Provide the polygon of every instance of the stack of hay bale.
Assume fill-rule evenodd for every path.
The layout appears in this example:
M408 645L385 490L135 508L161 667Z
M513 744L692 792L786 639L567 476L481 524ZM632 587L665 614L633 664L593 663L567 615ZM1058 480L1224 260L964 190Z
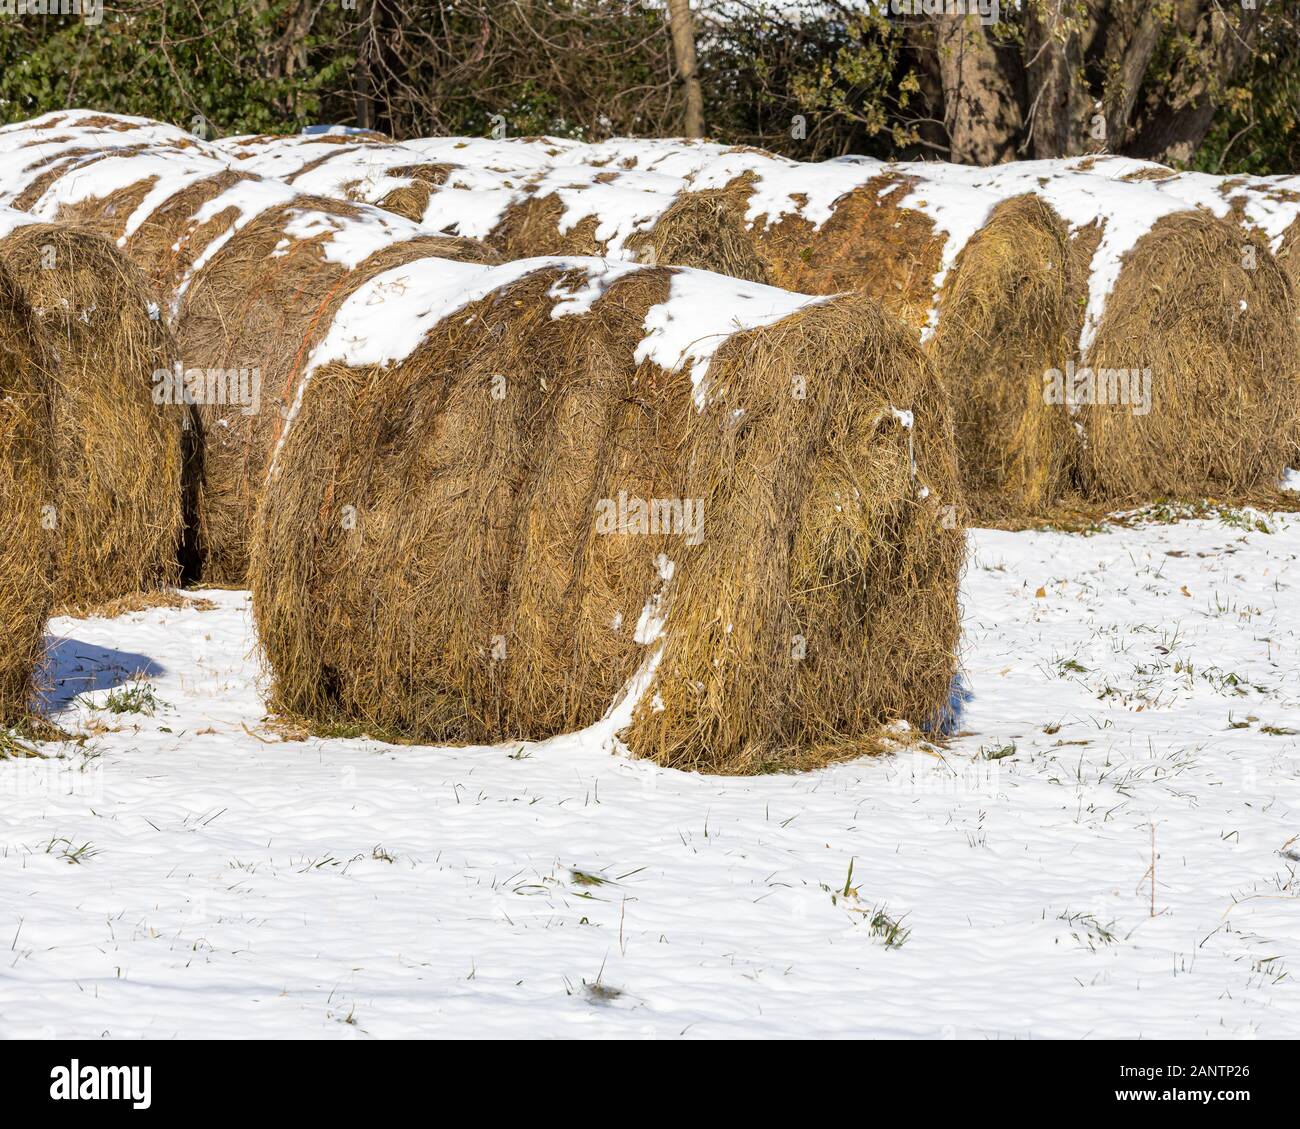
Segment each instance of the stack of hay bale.
M579 218L618 229L597 198L599 176L654 176L676 181L675 201L644 226L644 242L661 262L692 262L699 244L712 248L714 269L807 294L866 292L918 328L953 396L963 479L977 515L987 521L1012 521L1047 512L1067 498L1109 508L1165 496L1267 497L1296 448L1300 346L1293 260L1300 216L1293 178L1207 178L1105 159L1028 162L982 169L936 163L887 163L855 157L808 165L751 149L699 143L618 140L595 145L433 139L405 143L430 159L476 162L495 175L530 175L530 185L566 184L559 227ZM522 226L516 252L527 253L554 236L542 225ZM627 240L601 251L635 258Z
M47 542L68 601L174 582L182 499L203 578L251 585L276 708L311 719L459 743L538 738L601 723L659 763L721 772L809 766L873 748L898 720L919 728L944 722L956 663L964 490L981 519L1018 522L1071 500L1110 507L1165 495L1254 497L1274 485L1300 430L1296 281L1286 268L1300 239L1300 195L1290 181L1207 178L1114 159L1019 163L992 169L847 158L814 165L709 142L426 139L398 144L377 136L243 137L210 143L148 120L71 111L0 129L0 202L26 213L0 229L0 269L10 268L6 376L24 410L7 425L5 473L61 498L74 484L86 501ZM39 622L45 604L11 601L5 613ZM132 462L149 467L136 494L124 487ZM36 281L33 265L52 248L56 270ZM113 404L110 426L77 429ZM53 438L27 459L43 420Z
M131 120L116 128L96 114L0 130L0 148L21 154L0 193L35 218L108 241L149 275L163 320L175 335L181 406L195 410L198 521L207 578L250 582L277 706L319 721L348 720L442 741L548 736L607 719L637 752L668 764L730 772L810 765L876 748L890 723L941 723L956 665L962 510L947 399L913 335L866 296L815 299L700 271L614 261L648 254L644 236L678 200L680 185L665 176L594 167L531 175L524 190L497 180L506 207L486 231L516 261L492 266L493 251L356 201L359 195L425 217L468 180L374 140L240 141L237 154ZM242 374L216 395L192 375ZM519 260L534 231L548 255ZM258 173L261 160L274 161L285 181ZM575 250L608 252L610 258L556 257Z

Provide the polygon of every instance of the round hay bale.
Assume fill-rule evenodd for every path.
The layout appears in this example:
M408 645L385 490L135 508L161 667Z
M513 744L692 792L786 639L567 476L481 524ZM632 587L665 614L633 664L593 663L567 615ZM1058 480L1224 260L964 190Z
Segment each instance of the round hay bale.
M1074 374L1078 415L1085 437L1082 461L1086 489L1091 496L1109 501L1145 501L1159 496L1243 498L1274 488L1293 449L1300 406L1299 352L1293 292L1285 274L1260 239L1253 257L1243 255L1241 229L1206 212L1187 211L1164 218L1128 253L1086 357L1086 367Z
M939 382L912 337L862 295L820 302L695 272L544 259L477 273L428 260L419 302L389 299L419 322L419 345L407 351L343 346L362 334L382 278L348 300L300 387L257 514L250 578L260 637L274 677L274 707L329 725L349 724L436 741L476 742L542 737L597 723L637 677L643 706L617 723L632 750L667 765L728 773L809 766L875 749L882 726L900 717L918 725L940 720L948 704L958 630L956 590L963 549L951 428ZM745 323L748 303L770 315Z
M1246 269L1255 269L1254 261L1265 245L1288 280L1291 294L1291 312L1300 323L1300 176L1219 176L1194 172L1178 172L1160 165L1118 157L1098 157L1070 163L1073 168L1107 179L1128 183L1141 182L1155 189L1161 196L1210 213L1235 225L1239 233L1238 253ZM1290 459L1300 458L1300 433L1296 434ZM1272 316L1266 313L1262 320L1266 326Z
M170 371L175 357L173 342L142 275L111 244L97 235L52 224L22 223L0 238L0 262L20 283L45 349L52 393L59 567L56 599L65 608L86 608L123 596L174 586L180 579L182 432L187 419L184 405L159 405L154 401L155 375Z
M0 724L9 725L25 718L33 689L33 675L43 656L45 623L51 606L55 542L48 528L48 507L53 504L53 428L46 366L39 335L24 296L8 270L0 264L0 520L5 532L0 544Z
M1078 487L1079 436L1070 415L1044 402L1043 374L1064 367L1076 352L1083 317L1085 248L1096 243L1085 236L1072 240L1064 222L1048 204L1028 194L998 204L987 221L963 247L944 283L932 352L951 394L963 486L974 518L985 522L1041 513Z
M196 406L201 454L197 518L199 547L205 580L239 584L246 570L249 527L264 476L269 451L279 433L292 382L339 305L371 276L429 255L472 262L492 259L492 253L477 241L430 235L362 206L307 196L295 196L291 204L266 210L229 236L209 257L206 253L188 278L176 306L174 327L187 393Z

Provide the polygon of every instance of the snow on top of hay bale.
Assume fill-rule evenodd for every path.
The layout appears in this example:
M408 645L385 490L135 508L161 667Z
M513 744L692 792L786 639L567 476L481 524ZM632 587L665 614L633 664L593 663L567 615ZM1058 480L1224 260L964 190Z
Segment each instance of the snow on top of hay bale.
M682 177L690 176L719 161L741 153L762 154L778 161L790 160L749 147L725 145L707 141L687 139L650 139L618 138L590 145L584 159L593 164L658 172L668 175Z
M581 142L551 137L500 139L451 136L413 139L402 142L404 146L417 150L427 158L458 164L464 164L504 172L541 171L557 163L570 163L583 160L588 146Z
M10 151L14 148L44 144L77 145L99 149L119 148L141 145L165 145L194 149L215 155L215 150L200 137L176 126L148 118L84 109L70 109L50 112L28 120L0 126L0 151Z
M368 147L368 142L355 142L348 138L326 139L296 135L248 135L217 140L214 145L232 161L264 175L290 179L317 162Z
M117 153L112 150L85 156L62 170L25 209L44 219L57 220L61 209L108 197L121 190L150 181L151 185L122 224L117 244L122 247L130 237L163 203L201 181L227 170L223 162L182 149L163 148L149 151ZM49 161L28 167L22 174L6 176L1 183L4 203L15 203L45 175L54 169Z
M527 182L514 174L469 167L459 167L452 170L441 185L430 194L421 221L426 226L438 231L470 238L486 239L499 225L509 209L527 197Z
M278 136L264 135L217 141L217 145L239 167L288 181L303 191L384 206L418 220L418 211L393 209L400 196L422 185L431 186L442 181L449 167L431 162L416 150L397 144L344 135L316 136ZM422 202L417 198L417 205L422 211Z
M364 146L374 146L382 150L399 144L379 134L358 131L354 133L339 133L325 132L290 134L267 133L234 135L215 139L212 145L237 159L283 154L286 158L299 150L308 155L302 159L309 160L330 150L347 149Z
M39 224L40 220L28 214L6 206L0 205L0 239L4 238L20 227Z
M509 172L471 166L445 166L440 182L429 186L419 222L436 231L480 239L501 235L511 209L533 202L540 204L554 199L557 206L551 236L567 236L586 221L592 221L592 237L601 253L614 257L633 257L636 251L628 245L633 236L646 232L673 206L684 182L655 174L621 172L588 165L563 164L541 170ZM524 239L524 254L540 250Z
M613 282L631 273L652 268L591 257L535 257L496 265L486 265L425 258L381 273L358 288L340 307L325 337L312 353L306 367L308 372L334 361L355 366L397 364L417 348L433 326L468 305L532 273L550 269L584 271L587 283L577 290L551 289L549 297L561 299L552 309L551 318L585 313ZM828 299L803 295L690 268L669 268L672 274L668 299L650 308L644 320L645 335L636 352L636 361L650 360L671 373L688 368L699 398L713 353L732 335L765 326Z
M654 172L605 168L569 160L586 154L580 146L559 151L553 164L529 161L516 171L504 172L473 163L475 156L487 162L500 146L494 142L486 154L473 145L466 146L467 162L433 161L429 155L405 144L347 144L347 138L253 137L217 143L242 168L287 180L302 190L340 199L358 200L392 209L410 208L418 221L439 232L485 239L499 227L510 208L528 200L557 199L561 209L555 226L563 236L588 219L595 221L594 237L602 252L616 258L635 255L626 243L635 233L648 231L672 205L685 184L681 178ZM412 192L423 189L414 200L394 194Z
M917 211L928 218L944 244L933 285L936 299L957 256L1002 200L1032 193L1054 208L1074 233L1096 223L1102 228L1101 240L1093 256L1089 279L1087 309L1079 346L1086 350L1094 336L1127 254L1162 218L1214 202L1216 214L1226 214L1227 203L1217 195L1206 201L1186 199L1154 181L1133 182L1090 176L1070 160L1018 162L986 168L935 162L885 162L859 157L842 158L817 164L801 164L759 153L735 152L704 167L690 178L690 190L717 188L747 176L753 185L744 217L750 225L763 221L767 227L790 215L806 219L814 231L824 226L848 197L878 177L888 178L880 197L902 192L895 203L900 209ZM927 337L935 327L938 311L933 305L927 320Z
M685 184L680 178L638 171L613 171L592 165L560 165L543 173L531 181L531 196L539 201L554 196L562 206L556 227L561 234L566 234L588 218L595 221L593 237L601 245L603 253L616 258L633 257L636 252L627 246L630 237L650 230L672 206Z
M1059 213L1073 234L1096 224L1101 228L1101 237L1090 264L1086 312L1079 343L1081 353L1091 346L1104 315L1107 301L1115 288L1127 256L1158 223L1170 216L1202 208L1220 216L1228 210L1207 207L1208 201L1192 200L1164 189L1161 182L1112 180L1089 175L1078 168L1078 160L1046 160L1014 163L985 169L943 164L924 188L929 197L922 209L940 218L963 209L959 191L967 187L989 191L1000 199L1031 192ZM935 167L926 163L894 166L923 175Z
M583 271L586 282L576 289L551 288L547 296L558 300L551 310L551 318L585 314L614 282L634 272L654 269L595 257L535 257L495 266L432 258L420 259L381 273L361 285L341 304L322 340L310 353L277 447L282 446L314 372L330 363L341 363L356 367L400 364L419 347L433 328L462 309L531 274L549 270ZM651 361L669 373L688 369L698 408L707 401L707 373L714 354L731 336L775 323L803 309L828 301L690 268L672 268L668 298L647 310L643 325L644 335L633 357L638 362Z
M1151 162L1122 157L1100 156L1065 162L1076 170L1107 179L1144 183L1161 193L1205 209L1219 217L1235 219L1248 229L1259 232L1266 239L1273 254L1279 253L1300 216L1300 176L1277 175L1271 176L1230 175L1223 176L1199 172L1179 172Z

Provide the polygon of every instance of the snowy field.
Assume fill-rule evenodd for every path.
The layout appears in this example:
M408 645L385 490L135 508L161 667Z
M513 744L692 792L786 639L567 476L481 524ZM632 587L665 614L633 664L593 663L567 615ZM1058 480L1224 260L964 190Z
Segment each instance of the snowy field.
M662 770L611 752L598 731L536 745L465 749L389 746L370 740L288 740L266 723L245 593L202 592L205 604L51 624L55 716L85 744L43 744L41 758L0 758L0 1036L549 1036L1300 1037L1300 599L1300 518L1267 515L1268 532L1217 519L1110 529L1094 534L974 532L965 588L964 704L956 735L942 748L869 759L806 775L713 779Z

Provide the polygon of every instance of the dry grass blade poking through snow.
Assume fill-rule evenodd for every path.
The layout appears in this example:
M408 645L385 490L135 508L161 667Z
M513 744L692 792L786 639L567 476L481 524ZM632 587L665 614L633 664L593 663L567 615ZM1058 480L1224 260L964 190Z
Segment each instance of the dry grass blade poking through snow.
M698 272L611 266L595 260L535 260L486 270L430 260L404 268L415 302L389 291L393 320L415 337L389 353L347 344L401 270L353 295L309 369L258 511L250 577L260 635L273 672L275 706L326 724L362 725L434 741L483 742L548 736L598 722L632 680L641 703L614 720L636 752L672 766L727 772L808 766L870 750L885 722L934 722L944 713L955 665L957 580L963 552L950 421L935 377L911 336L862 296L819 302ZM768 312L741 329L747 306Z
M32 676L43 652L44 627L51 603L55 537L47 522L53 495L53 455L52 420L46 366L37 330L24 297L7 269L0 265L0 520L5 534L0 539L0 723L10 724L24 717L32 690Z

